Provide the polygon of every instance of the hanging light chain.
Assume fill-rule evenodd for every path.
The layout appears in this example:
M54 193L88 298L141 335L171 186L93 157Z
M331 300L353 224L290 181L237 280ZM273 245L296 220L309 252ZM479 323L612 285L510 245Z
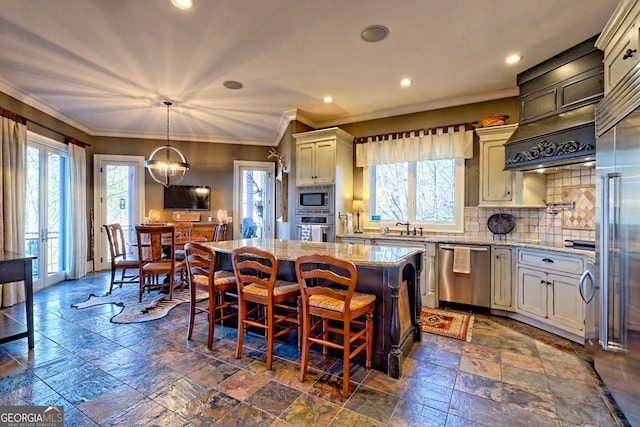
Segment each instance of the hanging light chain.
M170 129L169 124L170 126L169 118L170 114L169 111L170 107L172 104L173 103L165 99L164 103L167 107L167 133L166 131L167 139L167 144L165 145L169 146L170 144L170 136L169 138L170 133Z

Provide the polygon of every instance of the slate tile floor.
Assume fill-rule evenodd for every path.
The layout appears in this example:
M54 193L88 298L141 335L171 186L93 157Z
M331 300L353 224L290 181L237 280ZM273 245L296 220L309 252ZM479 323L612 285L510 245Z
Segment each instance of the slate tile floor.
M81 310L70 307L72 303L84 301L90 293L101 295L108 291L108 275L99 272L79 281L67 281L35 295L36 349L28 353L26 339L0 345L0 405L64 405L67 426L122 425L181 426L185 425L282 426L528 426L617 425L591 368L585 360L583 347L512 320L477 314L471 343L426 334L403 364L404 376L396 381L377 371L354 367L351 386L353 393L349 399L341 397L341 362L312 354L312 368L305 383L298 382L298 349L284 344L277 345L273 371L265 370L264 338L248 338L242 359L234 359L235 329L217 327L213 350L206 349L206 320L202 315L197 322L193 341L185 340L188 312L186 303L177 307L164 319L145 323L121 325L108 321L121 309L110 304ZM23 305L2 310L18 320L24 320Z

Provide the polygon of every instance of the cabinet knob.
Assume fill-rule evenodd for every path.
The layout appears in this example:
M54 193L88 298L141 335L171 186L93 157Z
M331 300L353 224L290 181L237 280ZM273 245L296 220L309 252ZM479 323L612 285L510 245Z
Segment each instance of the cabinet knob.
M627 49L627 50L622 59L625 60L632 57L637 51L636 49Z
M541 280L540 283L544 285L544 284L548 284L547 283L545 280Z
M546 263L552 263L555 262L551 259L547 258L543 258L542 261Z

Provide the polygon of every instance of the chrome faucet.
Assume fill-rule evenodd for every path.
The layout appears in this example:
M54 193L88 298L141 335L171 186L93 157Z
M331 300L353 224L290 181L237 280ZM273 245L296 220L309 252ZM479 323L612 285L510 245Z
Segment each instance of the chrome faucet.
M410 232L409 229L410 225L408 221L407 223L398 222L397 221L396 226L401 225L406 226L406 234L408 237Z

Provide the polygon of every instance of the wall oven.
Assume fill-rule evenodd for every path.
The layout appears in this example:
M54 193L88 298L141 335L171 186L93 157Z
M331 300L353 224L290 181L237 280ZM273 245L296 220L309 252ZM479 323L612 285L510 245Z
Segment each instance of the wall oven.
M297 240L304 240L324 242L335 242L335 232L333 215L312 215L298 214L296 216L297 236L296 235Z
M298 187L297 192L297 208L296 213L301 214L333 214L333 207L334 203L333 196L333 190L331 187L321 186L314 186L312 187Z

